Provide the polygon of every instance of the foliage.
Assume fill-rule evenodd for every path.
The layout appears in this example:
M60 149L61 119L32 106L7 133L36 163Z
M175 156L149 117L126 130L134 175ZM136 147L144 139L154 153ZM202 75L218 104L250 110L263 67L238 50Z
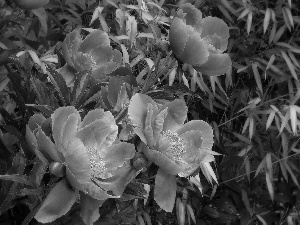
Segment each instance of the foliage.
M0 224L11 224L141 224L299 224L299 183L300 85L299 81L300 69L300 9L297 1L287 0L266 1L250 0L88 0L51 0L47 1L1 0L0 6Z

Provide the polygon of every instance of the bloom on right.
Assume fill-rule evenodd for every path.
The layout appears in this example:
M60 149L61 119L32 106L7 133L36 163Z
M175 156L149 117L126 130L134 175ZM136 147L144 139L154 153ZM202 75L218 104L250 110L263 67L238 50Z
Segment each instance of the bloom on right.
M223 52L227 49L229 34L229 29L227 25L223 20L216 17L209 16L202 19L202 12L189 3L189 4L184 4L179 8L175 17L171 23L169 35L169 40L171 49L178 59L184 63L191 64L197 71L210 76L217 76L226 73L230 68L232 64L229 55Z
M149 148L143 148L143 152L147 158L165 172L171 175L178 175L181 177L185 177L190 176L200 165L202 161L210 162L214 161L213 155L217 154L211 150L214 142L213 137L213 129L209 124L201 120L194 120L184 123L186 119L188 109L184 101L177 100L161 105L157 104L152 98L144 94L140 94L138 93L133 96L130 102L128 110L128 114L136 133Z

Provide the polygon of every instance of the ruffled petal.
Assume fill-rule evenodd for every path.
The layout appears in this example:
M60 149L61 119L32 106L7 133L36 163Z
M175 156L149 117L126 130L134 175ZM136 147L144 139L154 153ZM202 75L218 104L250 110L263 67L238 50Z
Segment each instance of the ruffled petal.
M85 71L83 70L89 71L95 68L96 68L96 66L95 62L92 57L88 54L86 53L78 52L76 56L74 67L76 70L77 71Z
M193 5L189 3L187 3L180 6L179 10L183 10L181 11L186 14L184 18L185 18L186 22L187 25L191 25L192 26L198 31L198 30L201 31L201 30L202 12L199 10Z
M195 130L201 131L203 140L203 142L201 146L202 149L211 150L214 143L213 136L213 130L211 126L207 123L205 121L199 120L192 120L194 121L190 121L182 126L177 132L180 135L188 131Z
M65 39L62 45L62 52L64 57L66 61L70 66L74 66L74 56L77 54L79 46L82 41L79 30L77 29L76 29L71 32L72 33L67 34Z
M232 64L231 60L228 54L212 54L212 52L209 56L208 61L202 65L200 66L194 66L195 69L200 72L210 76L215 76L222 75L227 72L230 68Z
M62 145L62 129L67 120L69 116L70 115L74 113L80 116L77 110L73 106L70 106L66 107L61 107L55 110L53 114L51 115L52 123L52 129L53 137L55 144L59 146L61 143Z
M197 156L202 145L203 141L202 132L198 130L192 130L184 133L179 136L183 141L185 147L185 151L181 156L184 160L185 161L191 163L195 161L194 159L198 157Z
M78 183L83 184L90 181L92 172L90 161L86 148L82 142L77 138L71 138L67 146L65 148L63 152L65 159L66 167L70 170L71 174L75 177L78 182Z
M92 49L90 54L93 58L94 59L96 64L98 67L106 64L107 62L112 61L112 47L110 45L107 45L103 46L97 46L96 48Z
M76 136L78 124L80 123L81 119L80 115L76 113L71 113L73 114L70 114L66 122L62 128L62 144L63 146L67 146L70 140L71 139ZM62 152L63 150L65 148L62 148Z
M28 120L28 125L31 131L34 132L38 127L39 126L41 127L43 123L46 119L42 114L38 114L38 113L30 117L29 122Z
M189 36L186 30L186 26L182 19L175 17L171 23L169 36L170 46L174 54L180 59L185 49L185 46L188 40Z
M107 191L110 196L115 197L120 197L124 191L127 184L137 175L137 171L130 165L130 162L126 162L123 166L118 168L115 172L114 176L111 177L106 179L95 179L95 182L103 189Z
M229 28L225 22L221 19L216 17L212 17L208 16L208 17L203 18L202 23L202 30L201 37L204 38L205 36L212 35L216 34L222 38L222 44L220 50L224 51L227 49L227 45L229 36Z
M105 32L100 30L96 30L96 31L91 32L82 42L78 50L79 52L88 53L88 54L94 49L98 46L109 46L110 44L110 42L108 34Z
M89 111L87 115L85 116L83 120L80 124L78 128L79 129L84 128L86 126L99 119L103 119L104 118L112 123L114 122L114 118L110 112L106 112L106 114L103 109L96 109Z
M114 120L113 123L105 118L103 118L95 121L91 123L79 130L76 136L77 137L79 138L88 149L97 149L101 148L105 146L110 146L115 140L117 136L118 130L118 128Z
M208 60L209 53L207 49L206 43L201 38L199 33L195 31L193 27L185 24L182 19L176 18L172 21L170 28L170 32L169 36L170 46L174 53L182 62L194 65L200 65L204 63Z
M169 130L173 132L173 131L177 130L180 126L182 126L185 120L186 120L188 109L184 101L177 99L173 101L165 104L162 108L161 110L163 110L167 108L167 114L165 119L164 120L163 130L165 131Z
M97 80L100 81L104 81L108 80L108 76L107 75L111 73L117 69L118 65L114 62L107 62L106 64L101 66L97 67L92 71L91 76L92 77Z
M52 161L63 162L64 160L63 155L59 152L58 152L56 147L54 143L50 140L50 138L46 136L42 129L39 127L38 126L38 131L36 135L37 139L38 147L39 147L39 151L45 156L47 160L51 162Z
M95 181L90 181L82 184L83 189L85 190L87 194L91 196L93 198L99 200L105 200L109 198L119 198L119 196L112 196L107 193L107 191L98 186Z
M116 63L118 67L121 66L123 57L121 52L115 49L112 51L112 61Z
M144 94L136 94L131 98L130 103L128 109L128 115L131 121L132 121L132 125L135 127L135 131L136 133L141 139L144 143L147 143L144 133L145 121L147 116L147 112L148 104L156 105L156 104L152 98Z
M131 144L127 143L120 143L118 144L114 144L108 148L104 148L98 149L97 153L101 156L101 161L102 159L104 163L103 166L105 168L103 172L99 178L106 179L106 178L114 176L116 174L114 174L117 168L123 166L124 162L129 161L134 156L135 152L135 146Z
M176 175L182 171L183 169L182 165L178 163L177 163L172 159L170 158L165 154L161 152L156 150L152 150L145 146L142 150L147 159L155 164L164 171L172 175Z
M188 38L188 40L185 46L184 52L183 53L180 58L180 59L182 62L194 65L200 65L204 63L208 60L209 54L206 43L203 41L198 33L194 31Z

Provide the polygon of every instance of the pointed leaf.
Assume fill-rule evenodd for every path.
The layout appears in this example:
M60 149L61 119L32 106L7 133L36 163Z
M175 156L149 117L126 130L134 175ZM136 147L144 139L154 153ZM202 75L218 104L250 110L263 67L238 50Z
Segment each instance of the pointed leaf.
M266 180L267 186L270 196L272 200L273 202L274 200L274 191L272 181L270 177L270 176L269 172L266 172Z

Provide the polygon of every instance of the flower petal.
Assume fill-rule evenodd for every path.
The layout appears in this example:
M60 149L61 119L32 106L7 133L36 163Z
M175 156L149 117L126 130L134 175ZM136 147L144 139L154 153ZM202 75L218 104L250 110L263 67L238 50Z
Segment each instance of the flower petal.
M180 135L188 131L194 130L198 130L202 132L203 142L201 146L202 149L211 150L214 143L213 136L213 130L211 126L207 123L205 121L199 120L192 120L194 121L190 121L182 126L177 132Z
M101 119L99 119L78 130L78 132L76 136L77 137L81 140L86 147L86 148L93 149L98 149L106 146L110 146L115 140L117 136L118 130L118 128L114 120L112 122L110 117L111 113L108 110L105 114L110 116L105 116Z
M90 161L87 151L83 143L77 138L74 138L70 139L68 144L65 148L63 152L65 159L66 166L71 173L76 179L80 184L83 184L90 181L92 172L91 168Z
M178 18L174 18L171 24L170 29L169 39L171 48L174 53L182 62L194 65L200 65L206 62L208 58L209 54L205 42L201 38L199 33L195 31L193 27L185 24L182 20Z
M80 115L76 113L71 113L73 114L70 114L65 124L63 125L62 130L62 144L63 146L67 146L71 138L75 137L75 136L77 132L77 128L79 123L80 123L81 119ZM62 148L61 150L62 152L64 148Z
M87 115L85 116L83 120L80 124L78 128L79 129L84 128L86 126L99 119L103 119L103 117L108 120L112 122L113 124L114 118L111 113L107 112L106 114L103 109L95 109L90 111L89 111Z
M135 152L135 146L131 144L127 143L120 143L118 144L114 144L108 148L104 148L98 149L98 151L102 158L103 162L105 162L104 167L105 165L105 170L102 176L98 178L106 179L106 178L114 176L114 173L117 168L122 166L123 164L134 156Z
M100 30L96 30L96 31L91 32L82 42L78 50L79 52L88 53L88 54L94 49L98 46L109 46L110 44L110 42L108 34L105 32Z
M161 111L167 108L167 114L165 119L164 122L163 130L166 131L168 130L173 131L177 130L180 126L182 126L185 120L186 120L188 109L184 101L177 99L169 103L167 103L162 107Z
M90 55L86 53L78 52L76 55L75 62L74 66L75 70L80 71L89 71L95 68L96 66L96 65L93 59Z
M196 170L200 165L200 161L204 159L206 155L202 154L200 154L204 151L200 151L203 141L202 134L202 132L198 130L192 130L184 133L180 135L180 138L182 138L185 146L185 151L181 156L185 162L184 167L184 168L178 175L183 177L187 177L188 176Z
M188 34L186 30L185 31L186 26L182 19L175 17L171 23L169 36L170 46L174 54L179 58L180 58L184 51L186 43L187 43L189 35Z
M72 206L75 202L78 196L78 191L74 191L68 186L67 182L64 178L63 180L59 181L47 196L43 203L41 207L36 214L34 218L39 222L44 223L49 223L64 215L70 210Z
M55 110L53 114L51 115L52 121L52 128L53 138L56 145L60 145L62 142L62 129L70 114L71 115L73 113L77 114L80 116L77 110L73 106L69 106L67 107L61 107Z
M38 127L39 126L41 127L43 123L46 119L42 114L38 114L38 113L30 117L29 122L28 120L28 125L31 131L34 132Z
M97 80L103 81L107 80L107 75L111 73L117 69L118 66L119 65L114 62L107 62L107 63L101 66L95 68L92 72L91 77L92 77Z
M185 18L186 22L187 25L191 25L192 26L198 31L198 30L201 31L201 30L202 12L199 10L193 5L189 3L187 3L180 6L179 10L181 9L183 13L185 13L186 14L184 18Z
M74 56L77 54L79 46L82 41L79 30L77 29L76 29L71 32L72 33L67 34L65 39L62 45L62 52L65 59L68 65L73 66L74 66Z
M216 17L212 17L208 16L208 17L203 18L202 23L202 30L201 37L204 38L205 36L212 35L216 34L222 38L222 48L219 50L225 51L227 48L228 41L229 35L229 28L225 22L221 19Z
M106 46L100 45L102 46L98 46L91 50L90 54L93 58L94 59L96 64L98 67L106 64L107 62L112 61L112 47L109 45L104 45Z
M87 194L91 196L93 198L99 200L105 200L109 198L117 198L120 196L112 196L108 194L106 190L103 189L94 183L95 182L90 181L82 184L83 189L85 190Z
M39 127L38 126L38 131L36 135L37 139L38 146L40 151L47 159L49 161L63 162L64 161L63 156L56 148L55 144L52 142L48 136L46 136L42 129Z
M194 66L195 69L200 72L210 76L215 76L222 75L227 72L230 68L232 64L231 60L228 54L210 54L207 62L200 66Z
M190 35L187 42L183 53L179 59L183 62L186 63L193 65L201 65L207 61L209 56L209 54L206 43L203 41L198 33L194 32L194 33Z
M144 133L144 129L145 123L144 125L147 116L147 112L148 104L156 105L156 104L152 98L144 94L141 94L137 93L131 98L130 103L128 109L128 115L131 121L132 121L132 125L135 127L135 131L144 143L147 143Z
M124 191L127 184L136 176L138 171L137 171L131 166L129 161L123 164L123 166L118 168L115 172L114 176L111 177L106 179L95 179L96 183L103 189L107 191L109 193L110 197L120 197Z
M156 143L160 135L162 130L163 130L164 124L165 119L168 114L168 108L166 108L162 110L157 114L152 123L153 135L154 142Z
M156 150L152 150L146 146L143 146L142 150L147 159L155 164L167 173L171 174L172 175L176 175L182 171L183 169L182 165L181 164L177 164L174 160L170 158L166 155L161 152Z

